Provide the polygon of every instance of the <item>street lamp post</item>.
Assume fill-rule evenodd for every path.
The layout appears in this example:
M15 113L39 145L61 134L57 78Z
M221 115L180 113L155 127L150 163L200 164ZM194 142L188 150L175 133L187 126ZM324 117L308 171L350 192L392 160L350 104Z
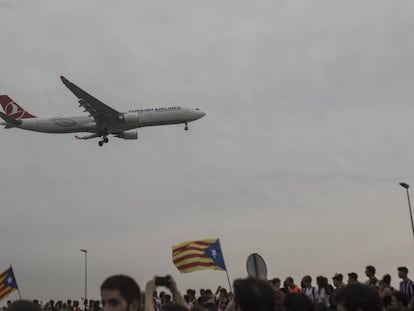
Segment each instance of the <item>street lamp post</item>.
M406 189L408 203L410 216L411 223L413 235L413 239L414 237L414 225L412 213L410 198L408 188L409 190L409 185L406 183L402 182L398 184Z
M84 302L87 298L87 251L88 250L84 249L79 250L85 254L85 277L84 275L85 280L84 297Z

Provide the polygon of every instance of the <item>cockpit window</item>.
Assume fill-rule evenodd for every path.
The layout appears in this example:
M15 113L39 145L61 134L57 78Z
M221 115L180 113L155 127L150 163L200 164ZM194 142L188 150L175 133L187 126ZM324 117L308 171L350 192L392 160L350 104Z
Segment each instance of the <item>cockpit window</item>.
M195 110L201 110L199 108L195 108Z

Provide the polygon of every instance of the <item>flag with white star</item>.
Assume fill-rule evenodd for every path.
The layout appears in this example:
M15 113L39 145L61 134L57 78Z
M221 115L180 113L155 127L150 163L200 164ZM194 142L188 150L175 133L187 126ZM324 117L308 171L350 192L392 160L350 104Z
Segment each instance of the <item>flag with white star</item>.
M17 283L14 275L12 267L10 267L0 274L0 301L1 301L14 291L18 289Z
M223 256L221 249L220 242L218 238L216 241L216 242L204 250L205 254L211 259L213 260L215 264L219 266L222 270L226 270L226 268Z
M226 270L226 268L220 244L219 239L206 239L202 240L188 241L172 246L172 253L173 261L179 271L183 273L194 272L192 271L209 269L214 270Z

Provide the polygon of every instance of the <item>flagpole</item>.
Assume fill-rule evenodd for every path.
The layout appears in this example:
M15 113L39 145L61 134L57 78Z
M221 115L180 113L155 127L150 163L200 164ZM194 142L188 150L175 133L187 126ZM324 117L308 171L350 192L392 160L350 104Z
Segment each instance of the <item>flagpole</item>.
M229 284L230 292L232 292L232 288L231 283L229 278L229 274L228 273L226 269L226 271L227 279Z
M223 250L220 243L220 239L216 239L218 240L218 244L219 244L223 259L223 261L225 265L226 269L225 270L229 286L230 290L230 292L232 292L232 288L229 276L227 269L227 265L225 263Z
M17 290L19 297L20 301L22 298L19 288Z
M21 300L22 298L19 287L17 284L17 280L15 275L14 274L14 270L12 269L12 265L10 265L10 267L13 272L14 277L15 279L14 281L16 282L18 295L19 295L19 299Z

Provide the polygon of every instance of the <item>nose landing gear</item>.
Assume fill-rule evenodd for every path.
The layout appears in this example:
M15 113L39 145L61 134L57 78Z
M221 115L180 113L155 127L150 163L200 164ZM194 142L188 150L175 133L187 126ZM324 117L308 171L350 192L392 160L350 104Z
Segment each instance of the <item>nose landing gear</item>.
M185 126L184 130L185 129L186 132L189 128L188 127L188 123L186 121Z

